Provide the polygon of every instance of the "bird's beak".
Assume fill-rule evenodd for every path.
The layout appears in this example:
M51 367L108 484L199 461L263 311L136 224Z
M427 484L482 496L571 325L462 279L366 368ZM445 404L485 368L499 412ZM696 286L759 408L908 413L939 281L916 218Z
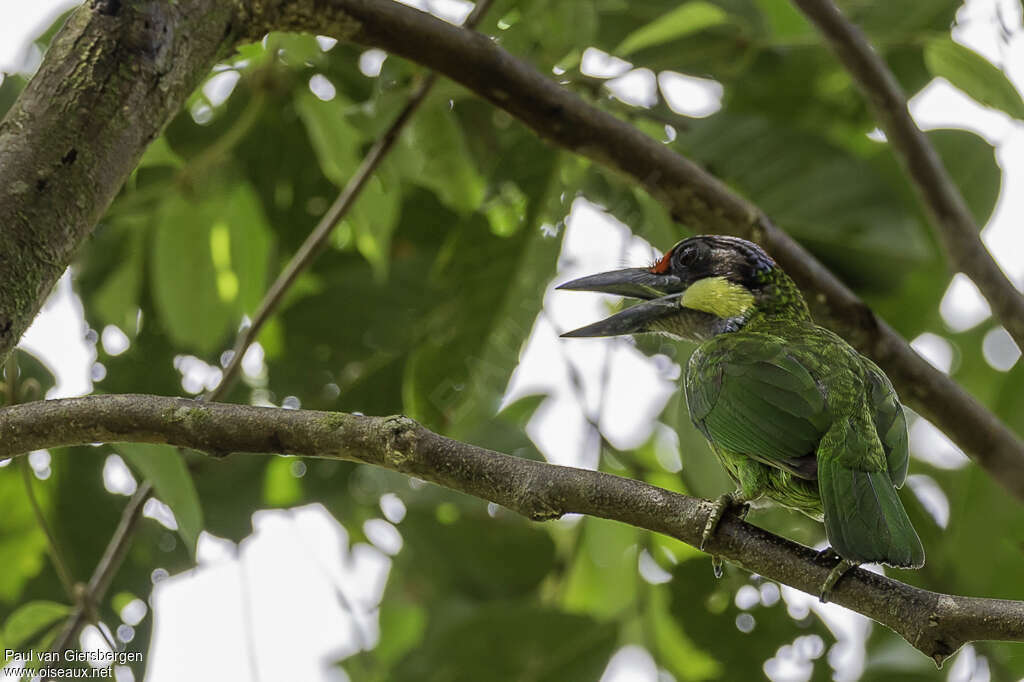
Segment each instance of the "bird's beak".
M674 275L656 274L645 268L628 268L583 277L560 285L556 289L599 292L647 300L655 299L680 290L680 279Z
M641 332L654 331L653 325L657 320L680 313L680 299L683 294L672 294L661 298L645 301L617 313L603 320L560 335L566 338L614 336Z
M599 292L641 299L644 301L600 321L560 335L567 338L611 336L652 331L652 325L657 320L679 312L679 299L683 288L679 278L673 275L651 273L647 268L630 268L583 277L560 285L558 289Z

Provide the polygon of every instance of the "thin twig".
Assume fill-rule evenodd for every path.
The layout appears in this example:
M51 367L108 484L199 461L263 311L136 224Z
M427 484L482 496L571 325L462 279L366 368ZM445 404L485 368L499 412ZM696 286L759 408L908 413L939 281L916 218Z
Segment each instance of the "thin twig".
M69 599L75 601L75 582L52 531L35 494L33 484L34 477L29 459L26 457L20 464L26 493L36 521L46 538L48 551L59 579L62 584ZM5 405L14 405L23 399L24 392L16 355L12 352L4 364L6 378L2 385Z
M874 50L861 30L845 18L831 0L793 0L811 22L815 24L869 101L887 138L902 160L905 171L917 190L955 269L964 273L976 284L996 315L1020 348L1024 350L1024 296L996 263L979 236L980 231L959 189L953 181L934 147L911 117L902 88L878 52Z
M82 627L92 620L96 605L102 601L113 578L122 563L128 547L128 542L133 533L145 502L152 493L152 485L144 480L138 487L126 506L116 529L93 573L89 582L78 596L78 602L67 623L51 647L51 651L62 652L68 649Z
M21 463L21 467L25 489L37 523L47 539L47 548L49 552L57 574L70 600L75 600L75 582L55 538L36 497L33 486L34 475L28 458L26 456Z
M291 410L143 395L98 395L89 397L27 403L0 410L0 457L18 455L35 449L95 442L160 442L206 452L278 453L352 461L386 468L491 501L537 521L554 519L568 513L580 513L618 521L673 537L698 547L713 503L667 491L634 479L514 457L445 438L404 417L377 417L306 410ZM1024 641L1024 602L939 594L856 568L845 575L832 592L832 601L882 623L939 663L965 643L977 640ZM836 561L728 515L707 544L707 551L747 570L816 595Z

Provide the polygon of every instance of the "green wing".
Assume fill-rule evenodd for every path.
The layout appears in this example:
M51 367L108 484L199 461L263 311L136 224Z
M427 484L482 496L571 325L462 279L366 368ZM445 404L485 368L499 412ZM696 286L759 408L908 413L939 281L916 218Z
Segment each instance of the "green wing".
M806 365L808 356L778 336L749 334L742 338L719 338L696 350L687 368L686 397L693 422L714 445L807 479L817 479L829 542L842 557L863 562L878 562L913 568L924 564L924 549L896 493L895 485L904 483L908 459L905 415L886 376L865 358L868 398L850 396L839 409L845 417L835 418L828 402L828 395Z
M864 414L836 420L823 439L818 451L818 485L823 506L826 533L832 546L841 557L862 562L883 563L895 566L917 568L924 564L923 546L905 511L891 479L889 459L875 431L875 413L865 408Z
M824 392L806 367L796 359L783 339L767 334L749 335L739 338L722 337L694 352L688 365L685 387L687 403L693 422L715 446L787 471L801 478L814 479L816 474L814 453L830 422Z
M869 384L869 397L874 425L885 452L888 471L892 484L897 488L901 488L905 481L909 463L908 434L905 414L892 385L882 370L870 360L862 356Z

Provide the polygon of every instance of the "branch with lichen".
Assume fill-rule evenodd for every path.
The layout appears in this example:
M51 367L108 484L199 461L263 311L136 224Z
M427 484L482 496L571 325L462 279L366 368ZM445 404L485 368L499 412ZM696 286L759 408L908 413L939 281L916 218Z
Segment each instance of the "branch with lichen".
M535 521L555 519L572 512L618 521L699 546L712 503L627 478L514 457L443 437L402 416L372 417L352 414L234 405L146 395L105 395L28 403L0 409L0 457L13 457L37 449L101 442L139 442L171 444L222 457L230 453L275 453L352 461L383 467L502 505ZM927 591L857 568L844 575L831 594L831 599L892 629L939 664L966 643L979 640L1024 641L1024 602L948 595ZM835 560L728 515L706 546L707 551L752 572L816 595Z

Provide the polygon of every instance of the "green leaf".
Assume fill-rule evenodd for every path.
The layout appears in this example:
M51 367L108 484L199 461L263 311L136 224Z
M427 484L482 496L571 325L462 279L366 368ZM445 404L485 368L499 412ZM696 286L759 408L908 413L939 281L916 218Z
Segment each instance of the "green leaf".
M151 143L146 149L139 163L139 167L167 165L177 169L182 169L185 164L182 158L173 150L168 142L166 137L160 136Z
M142 284L144 261L143 255L144 233L140 230L132 230L127 233L131 246L126 252L122 261L93 294L91 309L96 313L102 323L115 325L126 331L134 330L139 306L139 296Z
M770 606L755 605L743 611L735 605L735 594L738 588L748 582L749 575L727 569L725 579L714 579L710 558L682 562L674 569L672 581L666 585L670 593L669 613L685 634L686 639L717 662L721 680L749 680L764 679L763 665L766 660L775 656L781 646L792 644L797 637L813 634L820 638L826 650L835 639L817 616L811 615L803 623L788 616L786 604L780 599ZM827 659L823 656L808 662L813 666L831 672ZM738 629L743 620L747 621L747 632Z
M238 281L238 297L233 311L236 317L243 313L252 315L265 294L267 273L272 242L271 229L263 211L261 201L252 186L247 183L237 183L232 189L223 203L220 220L227 223L230 240L230 259L218 265L218 277L227 271Z
M401 184L399 174L392 160L385 160L366 182L355 203L350 209L342 225L350 228L355 238L356 248L372 265L378 278L386 277L390 257L390 243L392 233L398 221L401 198ZM296 99L296 106L305 124L324 175L340 188L344 188L350 181L361 161L360 146L363 134L347 120L347 115L352 106L339 96L325 103L306 91Z
M355 238L356 248L374 268L375 276L381 281L386 278L390 261L391 238L399 219L401 198L401 182L398 172L390 162L384 161L367 181L357 200L345 220L352 228Z
M521 227L509 237L496 236L492 222L484 223L479 214L454 230L434 268L440 289L435 297L437 307L430 317L431 334L411 355L403 388L403 400L407 413L457 438L464 438L493 419L522 347L530 333L543 301L543 290L554 274L559 241L542 228L541 222L560 220L562 207L550 197L559 167L553 156L530 145L528 158L517 158L511 153L505 157L505 166L522 167L524 186L513 193L527 200Z
M0 555L3 559L3 569L0 573L0 599L9 602L16 600L28 580L38 574L43 567L46 544L46 539L40 528L26 495L21 471L17 465L0 469ZM35 488L38 500L45 510L51 508L49 489L45 486L40 485Z
M677 620L669 610L671 585L652 585L645 588L649 590L648 607L643 615L647 620L657 651L661 657L658 662L666 667L680 680L700 680L721 678L722 665L707 653L696 646L683 630Z
M235 325L243 313L252 313L263 294L270 249L270 232L258 197L248 183L241 182L220 193L204 193L198 198L175 194L165 199L158 218L151 253L151 277L155 305L174 344L207 353L220 347L227 331Z
M516 519L493 518L481 513L461 513L455 508L447 505L442 508L456 517L454 521L442 515L447 523L438 520L437 514L418 510L411 511L401 525L405 548L396 560L402 567L415 572L426 583L423 587L442 594L456 594L475 600L516 597L533 591L553 567L555 549L549 534L539 527Z
M792 3L773 0L755 0L757 6L761 13L773 36L778 39L791 39L806 36L813 34L813 29L805 17Z
M575 555L573 564L568 575L564 595L563 606L568 611L589 614L599 618L613 618L636 599L637 545L640 531L624 524L586 516L583 520L581 549Z
M305 126L322 171L327 178L340 187L345 186L360 162L359 146L362 140L362 134L347 121L346 114L352 105L339 95L325 103L308 91L303 91L295 98L295 106Z
M396 682L480 682L494 680L528 680L532 682L555 682L598 679L608 662L616 644L616 627L612 624L602 624L588 617L564 613L529 604L497 602L476 609L437 632L428 633L428 641L418 647L393 670L390 679Z
M17 396L18 402L27 402L44 398L47 391L56 384L56 379L52 370L41 360L26 349L18 347L13 350L13 354L18 370L17 384L24 394ZM7 381L6 365L0 371L0 381Z
M263 498L266 504L275 507L287 507L295 504L302 499L302 486L300 480L293 473L293 466L298 460L291 457L273 456L267 464L264 475Z
M794 128L761 116L733 115L724 112L694 123L691 130L680 134L676 143L690 157L711 167L713 172L760 206L783 229L792 234L852 286L883 290L893 287L915 264L932 261L934 251L916 214L896 191L879 177L869 162L837 146L822 134Z
M212 205L190 201L179 193L165 200L161 208L152 244L150 272L155 305L174 344L207 353L219 347L228 328L227 309L218 292L217 270L212 260L210 231L216 219Z
M1014 118L1024 120L1024 100L1004 72L980 55L966 47L955 42L950 37L944 36L929 41L925 48L924 56L926 65L931 74L936 77L943 77L956 87L978 102L986 106L998 109Z
M153 485L157 496L170 507L175 516L179 532L194 559L199 534L203 529L203 517L198 495L193 480L176 448L164 445L123 443L115 446L116 450Z
M379 624L381 635L379 643L373 651L374 657L386 663L392 663L412 649L422 638L426 628L427 616L425 609L418 605L385 599L380 607Z
M70 605L44 600L39 600L27 603L21 606L8 617L4 625L3 633L4 647L16 649L26 644L35 636L41 633L44 629L69 615L72 609Z
M451 209L463 215L475 210L480 206L484 196L485 182L474 165L461 129L447 100L430 97L417 111L411 124L402 136L402 152L400 157L403 173L414 182L435 192L440 200Z
M644 26L627 35L614 51L617 56L625 56L643 49L687 36L713 26L725 23L727 19L726 13L717 6L701 0L692 0L679 6Z
M1002 172L997 162L994 147L980 136L970 131L953 129L930 130L927 135L938 153L954 182L960 190L979 228L984 227L993 211L1000 191Z

